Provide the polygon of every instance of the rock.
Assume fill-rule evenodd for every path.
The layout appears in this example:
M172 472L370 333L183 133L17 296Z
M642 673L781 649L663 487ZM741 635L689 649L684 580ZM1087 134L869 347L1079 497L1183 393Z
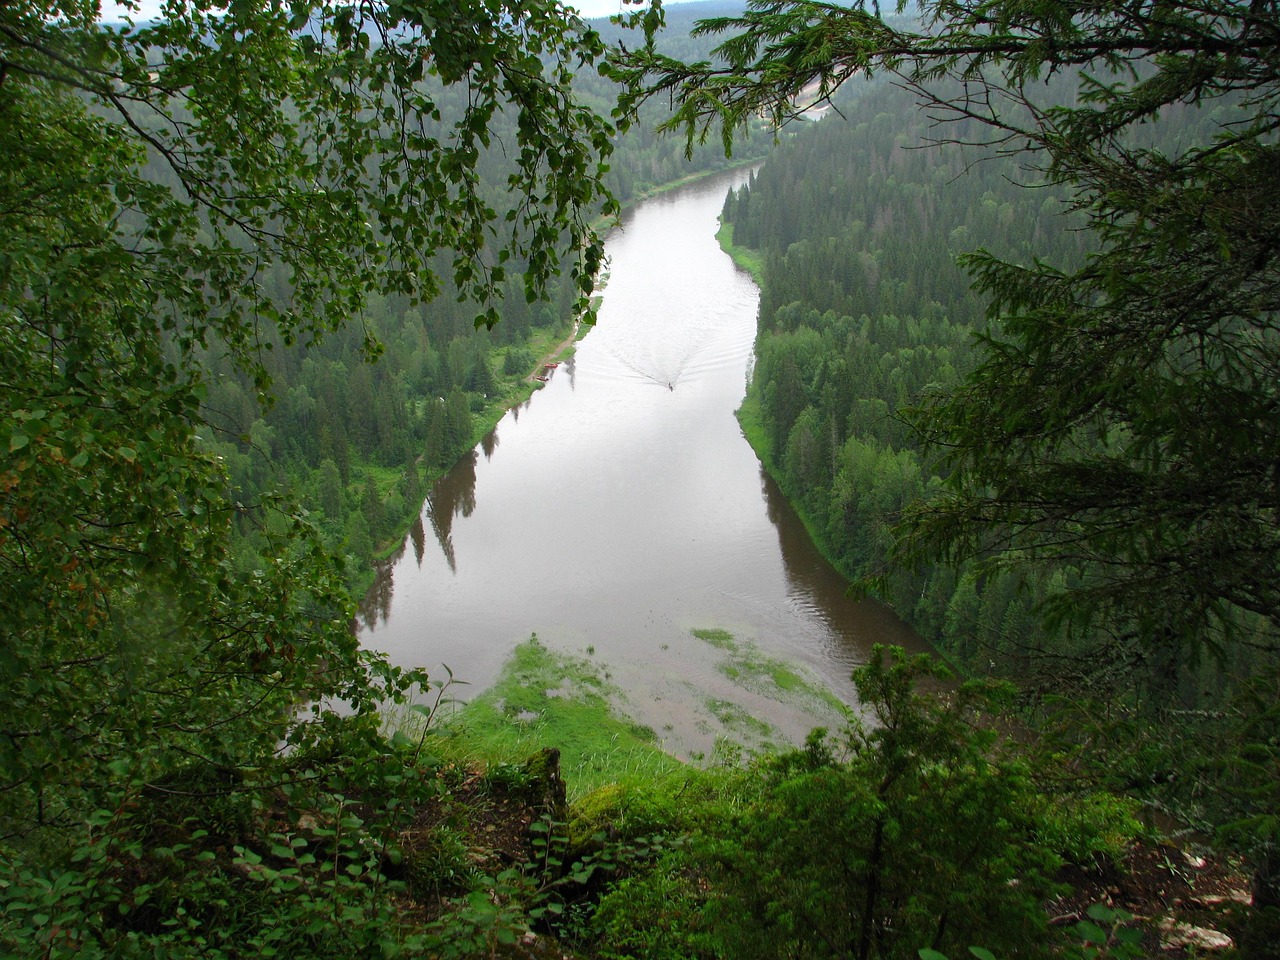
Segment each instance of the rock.
M1195 926L1169 918L1165 918L1160 921L1159 927L1161 932L1161 948L1167 950L1192 948L1200 950L1222 950L1234 947L1233 939L1217 930Z
M1206 907L1213 907L1228 903L1235 903L1247 905L1251 903L1251 893L1246 890L1230 890L1223 894L1206 895L1196 898L1197 902Z

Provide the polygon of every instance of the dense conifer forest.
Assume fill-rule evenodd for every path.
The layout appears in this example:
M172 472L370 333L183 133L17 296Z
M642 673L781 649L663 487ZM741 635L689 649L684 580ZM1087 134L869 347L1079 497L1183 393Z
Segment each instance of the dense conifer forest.
M938 488L941 450L929 446L910 416L929 395L954 389L982 357L981 334L990 333L987 302L957 260L977 247L1018 262L1083 263L1091 238L1069 212L1066 193L1017 161L964 145L981 139L980 124L956 122L940 133L912 92L885 82L850 90L822 122L795 125L751 183L727 198L723 218L730 226L729 243L758 253L762 288L757 362L744 417L756 428L760 451L832 560L853 580L871 579L887 567L895 520L907 505ZM1032 649L1040 626L1030 612L1044 596L1044 575L1020 570L997 578L940 567L914 574L894 570L885 588L892 605L962 664L1020 677L1034 672ZM1045 92L1048 102L1075 97L1074 84L1062 80ZM1195 115L1187 110L1187 134L1194 137Z
M966 670L1020 678L1050 676L1059 692L1067 682L1113 690L1120 684L1152 682L1142 671L1117 671L1099 635L1070 646L1060 637L1047 638L1037 609L1079 576L1072 565L1019 565L994 573L980 565L911 569L892 565L897 520L911 504L940 494L947 449L929 444L929 398L955 390L986 354L985 338L1000 336L999 319L960 261L976 249L1019 263L1046 262L1067 270L1086 262L1094 239L1070 208L1072 195L1023 161L971 146L983 138L977 121L951 123L941 132L912 92L887 82L851 90L822 122L795 125L752 182L729 196L724 207L725 243L753 251L762 285L757 361L743 417L760 452L834 563L852 580L870 585ZM1155 682L1173 684L1185 709L1221 704L1235 682L1266 666L1252 645L1244 644ZM1170 109L1163 122L1187 142L1208 140L1233 109ZM1248 611L1236 611L1237 627L1245 636L1266 637L1270 624ZM1047 103L1076 97L1073 80L1060 80L1043 91ZM1077 660L1069 678L1041 660Z

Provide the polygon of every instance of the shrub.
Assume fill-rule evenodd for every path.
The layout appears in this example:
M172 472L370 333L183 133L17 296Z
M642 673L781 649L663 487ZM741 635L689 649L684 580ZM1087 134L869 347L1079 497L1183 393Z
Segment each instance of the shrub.
M1040 906L1055 857L1035 840L1036 831L1026 816L1033 790L1021 763L993 753L994 735L973 723L974 707L994 704L999 691L969 685L952 694L920 696L913 690L920 680L943 675L931 661L877 648L870 662L854 674L861 700L874 714L876 725L855 723L837 745L818 734L801 750L764 767L767 779L757 800L704 847L712 884L720 889L711 907L721 950L726 956L913 958L920 947L963 949L970 942L1025 956L1043 937L1045 920Z

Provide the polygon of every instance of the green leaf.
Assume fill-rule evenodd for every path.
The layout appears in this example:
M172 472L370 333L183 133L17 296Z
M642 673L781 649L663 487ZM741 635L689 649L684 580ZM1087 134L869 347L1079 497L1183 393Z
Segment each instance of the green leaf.
M391 739L391 744L398 749L410 749L416 747L417 743L414 739L406 734L403 730L398 729L393 732Z
M1081 920L1076 926L1077 933L1084 940L1090 943L1100 945L1105 945L1108 939L1108 934L1102 928L1095 924L1085 920Z
M519 936L517 931L509 927L503 926L498 926L494 932L496 938L498 943L510 946L518 942Z

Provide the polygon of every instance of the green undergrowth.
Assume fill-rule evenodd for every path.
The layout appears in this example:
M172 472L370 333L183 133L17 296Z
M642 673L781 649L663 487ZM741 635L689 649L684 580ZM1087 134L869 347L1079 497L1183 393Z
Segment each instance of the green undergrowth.
M813 731L799 749L780 744L748 756L731 748L705 767L682 763L660 750L653 733L621 716L622 695L596 660L548 649L536 636L515 648L495 686L441 722L437 710L426 737L404 724L396 740L427 745L423 760L457 791L442 795L450 817L420 820L412 849L413 877L445 878L466 894L440 904L441 916L430 928L443 957L502 956L457 945L515 941L533 927L576 956L598 960L718 960L749 957L846 956L879 924L893 940L877 957L906 959L925 943L958 957L968 943L986 943L997 956L1053 957L1060 935L1049 928L1043 904L1064 890L1053 876L1063 862L1090 869L1107 860L1117 867L1137 824L1125 804L1072 787L1063 792L1055 764L1003 739L987 721L1000 715L1013 691L1001 685L964 683L945 699L922 692L921 682L946 676L937 662L878 646L854 676L860 700L880 722L870 725L845 712L847 723ZM763 685L771 697L818 696L802 676L723 629L698 629L691 636L720 652L738 681ZM740 737L764 737L766 722L731 700L707 700L707 710ZM502 859L486 848L514 826L524 832L528 861L493 872ZM553 783L556 759L566 793L538 788L532 827L526 804L530 783Z
M470 758L493 765L520 762L542 747L553 746L561 750L561 768L571 802L607 784L648 784L681 774L687 767L660 747L654 730L629 720L615 708L623 693L605 677L603 666L586 658L551 651L535 636L515 648L496 685L463 706L442 724L434 743L444 759Z

